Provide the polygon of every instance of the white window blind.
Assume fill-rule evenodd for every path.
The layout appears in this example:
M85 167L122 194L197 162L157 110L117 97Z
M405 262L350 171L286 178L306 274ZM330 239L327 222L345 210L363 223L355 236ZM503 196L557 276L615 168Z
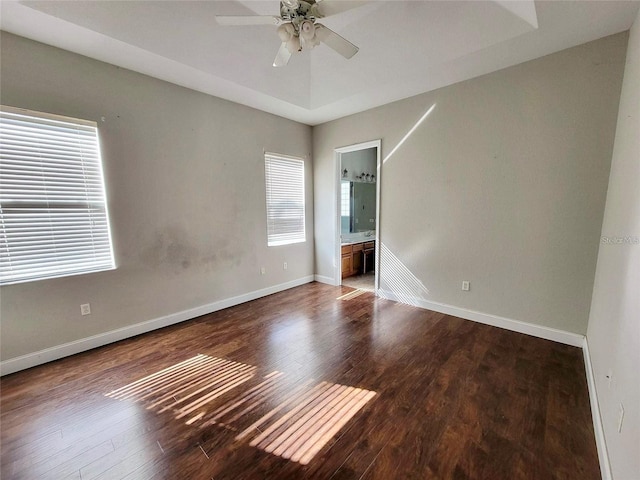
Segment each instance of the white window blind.
M267 217L268 246L282 245L301 242L305 242L305 209L304 186L304 161L301 159L266 153L265 158L265 170Z
M0 110L0 285L112 269L114 266L96 123L2 106Z

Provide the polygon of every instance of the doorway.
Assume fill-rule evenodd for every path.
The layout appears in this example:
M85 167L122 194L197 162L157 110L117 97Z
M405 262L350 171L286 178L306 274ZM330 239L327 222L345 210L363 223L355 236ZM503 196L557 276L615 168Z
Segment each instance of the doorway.
M379 284L378 272L379 262L380 179L381 168L380 161L381 140L372 141L335 149L336 192L337 191L335 258L336 272L335 284L377 292Z

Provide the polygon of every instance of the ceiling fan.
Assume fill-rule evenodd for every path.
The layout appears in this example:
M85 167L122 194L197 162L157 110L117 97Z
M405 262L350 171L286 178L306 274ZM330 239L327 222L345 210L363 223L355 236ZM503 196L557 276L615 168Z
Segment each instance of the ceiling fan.
M226 26L272 25L278 26L277 32L282 42L273 63L274 67L286 66L293 53L312 48L323 43L344 57L349 59L357 53L359 48L335 32L320 23L316 23L317 19L322 18L354 8L366 2L349 2L342 0L280 0L280 16L270 15L230 16L215 16L218 24Z

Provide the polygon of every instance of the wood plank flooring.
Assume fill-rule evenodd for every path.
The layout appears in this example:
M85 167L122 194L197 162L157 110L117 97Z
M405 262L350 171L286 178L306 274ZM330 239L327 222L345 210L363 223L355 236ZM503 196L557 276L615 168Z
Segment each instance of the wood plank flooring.
M380 299L367 292L313 283L9 376L1 379L1 479L12 479L216 479L596 479L600 477L582 353L575 348Z

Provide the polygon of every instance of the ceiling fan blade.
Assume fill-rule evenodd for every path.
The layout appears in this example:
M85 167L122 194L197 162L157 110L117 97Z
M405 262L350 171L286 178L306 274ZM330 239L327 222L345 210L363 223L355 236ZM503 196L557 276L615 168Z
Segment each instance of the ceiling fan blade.
M225 26L237 26L260 25L279 25L282 23L282 19L278 16L266 15L238 16L223 16L219 15L215 17L218 24Z
M316 34L318 39L344 57L348 59L352 58L359 50L359 48L335 32L325 26L320 24L316 24Z
M370 2L370 0L316 0L316 7L322 17L326 17L338 14L348 10L362 6Z
M279 67L286 66L291 56L291 54L286 47L286 42L283 42L280 47L274 60L273 65L275 67Z

